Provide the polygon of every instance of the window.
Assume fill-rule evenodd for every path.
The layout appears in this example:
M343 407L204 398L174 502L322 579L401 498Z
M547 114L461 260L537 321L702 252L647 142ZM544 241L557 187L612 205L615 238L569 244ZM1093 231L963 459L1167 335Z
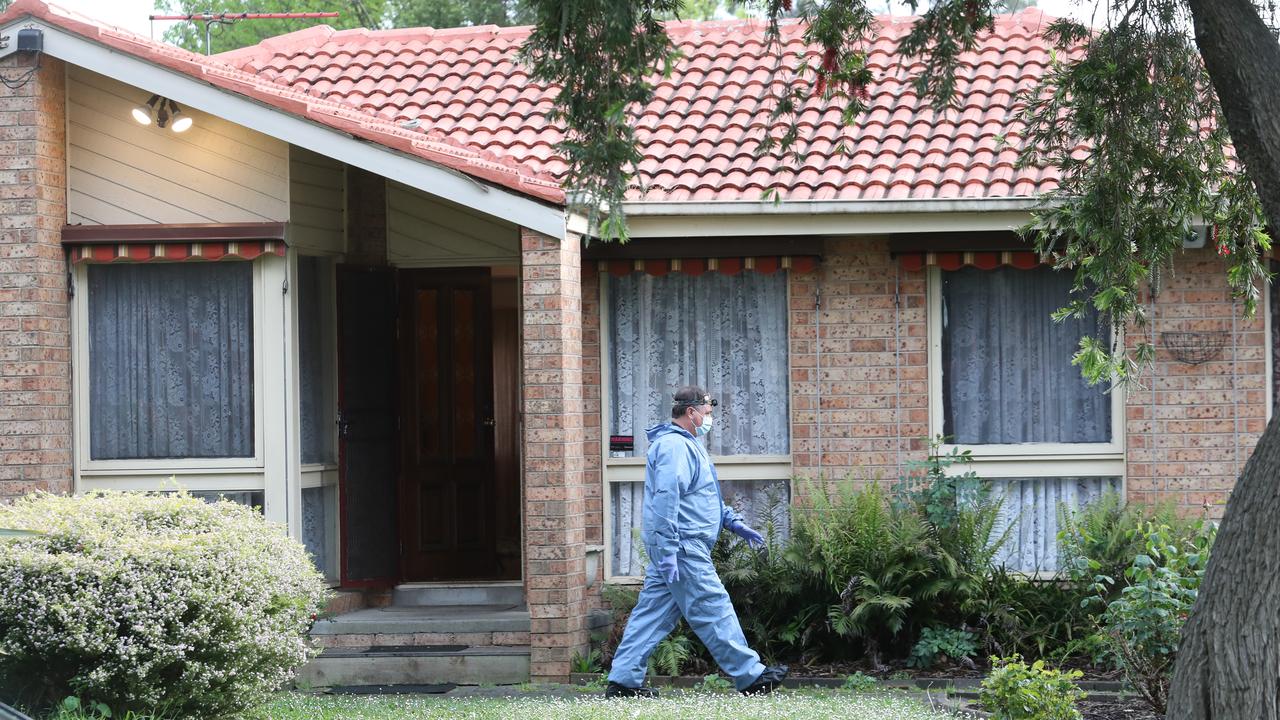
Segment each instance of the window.
M318 257L302 256L298 258L298 319L301 461L304 465L336 463L333 414L334 403L332 356L333 339L327 331L331 319L328 312L333 303L330 288L332 269L331 262Z
M991 479L993 491L1004 503L1001 531L1008 528L1003 556L1008 567L1028 572L1057 570L1057 522L1059 505L1078 507L1107 490L1119 490L1124 471L1119 421L1123 414L1119 391L1109 394L1103 386L1089 386L1070 362L1082 336L1106 331L1094 310L1081 319L1055 323L1050 315L1068 302L1073 275L1043 267L1027 270L1004 267L988 270L969 267L950 271L934 270L932 299L936 333L931 345L935 403L933 428L950 442L973 451L978 475Z
M674 273L658 276L639 273L607 278L605 312L607 398L606 421L612 441L606 473L611 576L639 576L638 536L643 494L643 459L647 450L646 428L669 421L673 392L684 384L699 384L718 400L714 430L704 439L711 454L716 455L724 498L760 528L770 523L785 535L789 503L789 413L787 305L787 277L784 272L764 273L750 271L732 275L714 272L697 275Z
M90 453L91 460L125 460L187 458L245 458L254 456L253 273L249 262L93 265L88 268L88 309Z

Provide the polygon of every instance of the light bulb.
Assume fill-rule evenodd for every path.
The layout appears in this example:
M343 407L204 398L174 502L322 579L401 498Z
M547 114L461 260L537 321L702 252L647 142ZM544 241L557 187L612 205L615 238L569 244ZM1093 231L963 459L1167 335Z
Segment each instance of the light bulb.
M132 117L140 124L145 125L150 125L152 121L151 114L145 106L139 106L132 109L131 112Z
M184 115L180 115L172 122L171 127L172 130L177 133L181 133L186 131L193 125L193 120L191 117Z

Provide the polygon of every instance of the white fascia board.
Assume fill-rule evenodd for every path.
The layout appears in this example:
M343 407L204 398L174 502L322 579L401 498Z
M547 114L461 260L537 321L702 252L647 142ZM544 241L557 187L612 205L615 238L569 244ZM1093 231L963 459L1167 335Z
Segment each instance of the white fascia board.
M865 235L910 232L960 232L1016 229L1030 220L1030 212L1043 204L1039 198L993 199L885 200L851 201L782 201L777 203L752 201L708 202L633 202L624 205L631 237L690 237L773 235Z
M34 28L44 31L44 52L54 57L256 131L396 181L435 196L557 239L566 237L564 211L470 177L459 171L430 163L291 114L233 92L118 51L28 16L7 25L4 32L19 28ZM16 41L0 52L2 58L16 51Z

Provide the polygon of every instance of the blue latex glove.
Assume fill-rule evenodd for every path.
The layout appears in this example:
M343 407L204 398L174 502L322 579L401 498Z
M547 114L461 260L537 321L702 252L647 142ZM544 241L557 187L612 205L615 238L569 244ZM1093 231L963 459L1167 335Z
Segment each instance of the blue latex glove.
M660 572L668 584L679 581L679 572L676 555L669 555L659 561L658 566Z
M746 541L751 548L758 549L765 546L765 539L760 533L739 521L733 521L726 526L727 529L739 536Z

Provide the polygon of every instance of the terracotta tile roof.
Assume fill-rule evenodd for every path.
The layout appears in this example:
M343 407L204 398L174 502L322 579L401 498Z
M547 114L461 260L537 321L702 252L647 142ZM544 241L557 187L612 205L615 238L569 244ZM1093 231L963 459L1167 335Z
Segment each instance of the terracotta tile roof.
M846 127L837 108L811 103L799 111L799 159L774 152L756 155L766 133L780 134L783 121L770 120L769 89L789 80L788 70L775 74L777 48L765 47L763 20L671 23L669 30L683 56L669 78L656 78L655 100L634 112L643 152L631 198L646 201L755 200L774 189L782 200L845 200L1032 197L1057 186L1054 169L1014 169L1021 127L1015 117L1013 94L1044 75L1051 51L1041 34L1049 20L1035 9L997 19L995 32L981 36L978 50L963 55L956 108L936 114L916 94L910 80L920 64L902 63L893 50L913 20L906 17L881 17L881 31L870 43L869 63L875 75L869 110ZM565 201L558 181L566 167L553 148L564 134L549 118L554 91L533 83L514 57L530 29L487 26L446 30L420 29L334 31L322 25L209 58L111 27L38 0L18 0L0 16L1 23L27 14L104 45L355 136L553 203ZM782 67L793 70L817 53L802 42L802 27L793 21L782 28Z
M771 188L784 200L982 198L1029 197L1056 187L1054 170L1015 169L1020 126L1014 108L1014 92L1037 82L1049 65L1051 48L1041 35L1049 19L1033 9L997 19L995 32L983 35L978 50L963 55L956 108L937 114L918 97L910 81L921 65L901 62L895 52L897 41L910 29L911 17L881 17L881 30L870 44L869 64L875 74L869 110L846 128L837 108L811 103L799 111L799 160L776 153L755 154L767 132L780 133L780 121L770 120L769 87L788 81L788 73L771 74L777 55L764 43L764 21L673 22L668 29L683 55L669 78L658 78L655 100L634 113L644 156L632 199L651 201L757 200ZM554 91L533 83L514 57L530 29L487 26L447 30L334 31L319 26L214 57L262 80L347 105L392 124L416 119L431 135L506 159L543 176L560 177L566 166L552 148L563 134L549 118ZM802 27L793 21L782 28L783 67L793 69L818 54L802 42Z
M325 97L309 92L310 88L302 84L292 86L240 70L218 59L192 53L168 44L156 42L123 29L105 25L63 8L36 0L16 0L0 17L0 24L27 15L127 54L194 77L218 87L235 92L301 117L444 167L553 203L562 204L565 197L556 178L522 163L513 155L494 153L433 129L405 129L382 115L362 111L340 95ZM330 35L328 28L316 28L284 37L295 39L311 32L317 39ZM358 59L363 62L371 58L359 53ZM336 64L324 73L341 67ZM343 61L356 59L343 55Z

